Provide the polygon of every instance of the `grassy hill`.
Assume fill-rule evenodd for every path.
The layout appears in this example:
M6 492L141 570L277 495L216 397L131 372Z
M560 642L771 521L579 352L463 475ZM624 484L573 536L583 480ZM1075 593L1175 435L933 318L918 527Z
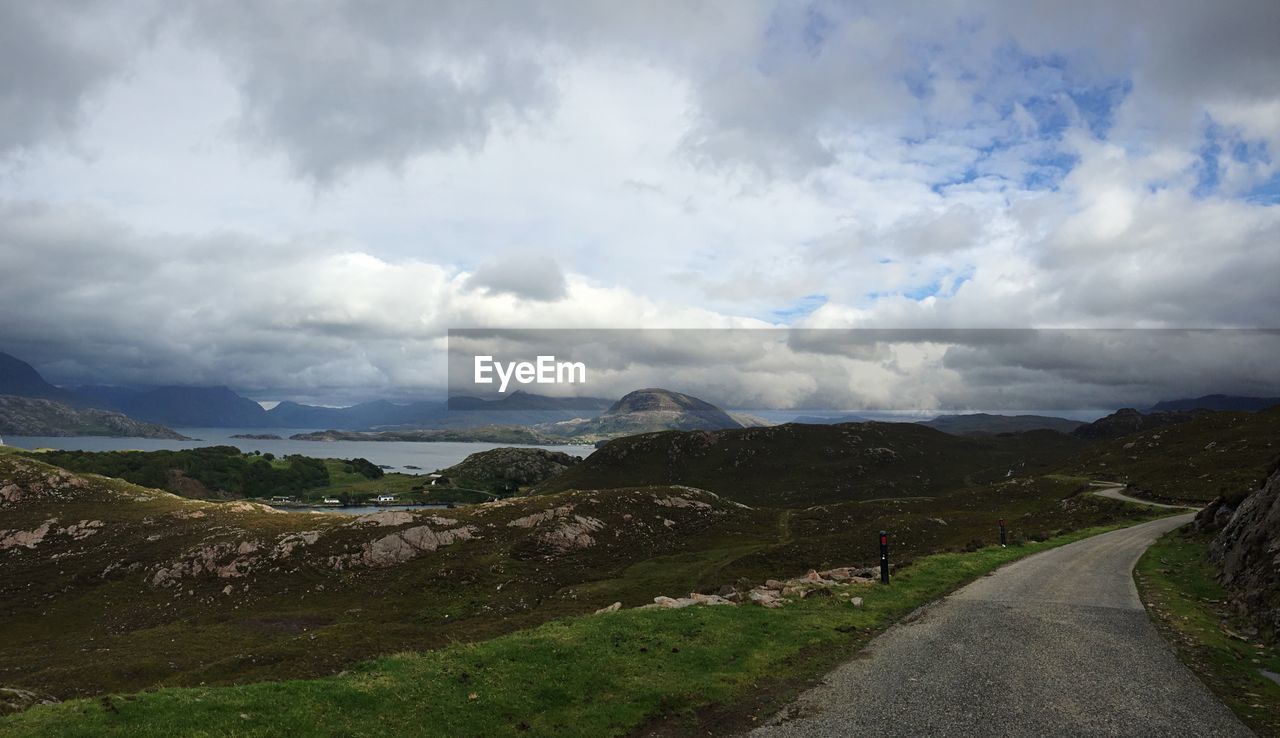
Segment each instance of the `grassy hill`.
M871 565L876 559L875 529L889 527L899 563L936 551L969 549L994 540L994 517L1007 516L1018 542L1131 517L1125 504L1076 493L1082 480L1036 478L968 488L925 504L918 500L847 502L820 510L754 509L690 487L646 486L557 492L432 513L389 511L359 518L337 514L282 513L254 503L197 501L107 478L75 474L14 452L0 453L0 548L6 566L0 589L0 682L65 697L164 686L238 683L333 674L363 659L407 650L420 651L487 638L620 601L629 607L650 602L655 595L715 590L726 583L797 575L826 563Z
M1050 430L976 438L956 436L915 424L870 422L835 425L790 424L772 427L698 432L661 432L623 438L609 442L578 465L535 488L535 493L610 486L682 484L703 488L745 504L778 507L800 507L860 500L925 496L1047 470L1083 446L1083 442Z
M1130 484L1153 498L1171 500L1209 501L1221 494L1234 498L1258 487L1272 465L1280 458L1280 406L1259 412L1202 412L1185 422L1144 430L1090 446L1064 467L1071 473Z

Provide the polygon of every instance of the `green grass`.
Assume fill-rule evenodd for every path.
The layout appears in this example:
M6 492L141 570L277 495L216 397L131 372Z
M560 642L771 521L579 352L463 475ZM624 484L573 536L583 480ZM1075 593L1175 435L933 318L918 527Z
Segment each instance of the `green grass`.
M688 729L704 712L735 703L749 706L738 711L746 726L765 717L782 701L866 642L872 635L923 604L1013 560L1110 529L1095 527L1036 544L921 557L895 577L891 586L865 585L844 588L866 600L860 609L837 597L814 597L790 602L778 611L749 606L625 611L610 615L573 617L476 643L379 659L327 678L204 688L165 688L133 695L75 700L0 719L0 733L10 736L327 735L556 735L575 736L622 735L658 721L688 721Z
M1227 594L1214 578L1214 570L1205 557L1209 537L1174 530L1155 543L1138 563L1135 572L1142 598L1159 630L1175 647L1183 661L1198 674L1204 683L1250 727L1261 735L1280 735L1280 686L1264 677L1258 670L1264 668L1280 674L1280 652L1244 635L1251 632L1226 603Z

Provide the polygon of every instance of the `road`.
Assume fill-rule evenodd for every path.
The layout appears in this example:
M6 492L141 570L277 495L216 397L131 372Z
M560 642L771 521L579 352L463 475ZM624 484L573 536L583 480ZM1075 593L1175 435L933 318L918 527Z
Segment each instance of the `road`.
M927 607L870 642L860 656L838 668L752 736L992 736L996 735L1245 736L1252 734L1179 661L1148 620L1132 579L1132 568L1144 550L1159 536L1191 520L1190 512L1097 536L1020 560Z
M1149 506L1158 508L1173 509L1196 509L1183 505L1174 505L1158 503L1129 496L1122 493L1123 487L1117 486L1108 486L1092 491L1092 494L1099 496L1126 502Z

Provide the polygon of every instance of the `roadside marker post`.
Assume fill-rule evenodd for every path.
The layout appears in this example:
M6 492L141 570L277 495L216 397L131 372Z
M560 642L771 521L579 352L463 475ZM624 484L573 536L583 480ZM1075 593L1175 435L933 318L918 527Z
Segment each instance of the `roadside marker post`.
M887 531L882 530L879 535L880 549L880 576L882 584L889 584L889 570L888 537Z
M999 542L1002 547L1007 547L1006 524L1003 518L998 520L999 532Z

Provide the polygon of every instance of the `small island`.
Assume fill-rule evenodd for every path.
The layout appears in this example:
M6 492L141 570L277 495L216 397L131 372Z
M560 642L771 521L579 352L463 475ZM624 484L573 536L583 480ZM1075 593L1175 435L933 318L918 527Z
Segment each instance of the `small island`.
M233 439L256 440L283 440L281 436L274 434L257 434L251 433L249 434L234 434L228 437Z

